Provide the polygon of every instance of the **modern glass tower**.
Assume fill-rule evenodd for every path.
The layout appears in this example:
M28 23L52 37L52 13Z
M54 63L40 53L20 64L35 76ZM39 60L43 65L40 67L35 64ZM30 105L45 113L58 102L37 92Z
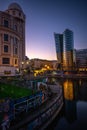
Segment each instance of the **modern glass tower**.
M66 29L63 34L63 68L66 70L72 70L74 61L72 60L74 60L73 57L74 44L73 37L73 32L71 30L67 29Z
M67 29L62 33L64 34L58 34L54 33L55 43L56 47L56 51L58 63L60 63L62 66L64 71L65 70L72 70L74 61L73 55L74 45L73 36L73 32L71 30Z
M58 63L62 63L63 61L63 35L61 34L54 33L55 40L56 52Z

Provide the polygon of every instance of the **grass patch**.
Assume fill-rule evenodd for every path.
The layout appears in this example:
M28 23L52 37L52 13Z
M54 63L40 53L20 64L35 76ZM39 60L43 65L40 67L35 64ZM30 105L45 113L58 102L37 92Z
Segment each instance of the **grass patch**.
M18 98L32 95L32 90L30 89L18 87L8 84L6 84L0 83L0 98L4 98L8 97L15 98L13 99Z

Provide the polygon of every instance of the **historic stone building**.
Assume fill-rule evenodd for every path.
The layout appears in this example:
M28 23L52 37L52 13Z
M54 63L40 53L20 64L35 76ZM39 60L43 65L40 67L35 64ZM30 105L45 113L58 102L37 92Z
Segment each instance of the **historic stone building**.
M3 11L0 11L0 75L14 75L16 74L14 73L18 71L22 64L22 61L24 61L25 55L25 15L21 7L16 3L13 3L9 5L7 10Z

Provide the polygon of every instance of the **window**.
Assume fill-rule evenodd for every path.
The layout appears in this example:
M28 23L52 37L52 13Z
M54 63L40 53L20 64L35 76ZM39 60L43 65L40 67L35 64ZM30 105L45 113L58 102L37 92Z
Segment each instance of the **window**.
M15 15L15 11L13 11L13 15Z
M17 54L17 48L15 48L15 54Z
M8 21L6 20L4 20L4 27L8 27Z
M21 13L19 13L19 16L21 16Z
M23 26L21 24L20 29L20 33L23 34Z
M15 59L15 64L17 64L17 59Z
M4 34L4 41L8 41L8 34Z
M11 74L11 71L4 71L4 74Z
M8 52L8 46L6 45L4 45L4 52Z
M14 39L14 44L17 44L17 40L18 41L16 37Z
M2 64L10 64L10 58L3 58L2 60Z
M17 31L17 25L14 25L14 30Z

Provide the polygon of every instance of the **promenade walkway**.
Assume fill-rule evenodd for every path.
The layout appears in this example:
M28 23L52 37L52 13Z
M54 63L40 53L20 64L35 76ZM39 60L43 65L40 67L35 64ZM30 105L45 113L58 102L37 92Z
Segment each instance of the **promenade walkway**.
M27 130L26 126L38 117L40 117L40 115L41 115L46 112L46 111L50 109L50 107L54 105L54 104L58 99L60 96L61 92L59 90L59 93L51 95L53 96L51 97L45 102L40 106L36 108L35 109L30 111L30 112L25 113L21 115L19 116L21 117L19 117L12 122L11 123L10 128L7 130ZM61 108L63 106L63 102L62 101Z

